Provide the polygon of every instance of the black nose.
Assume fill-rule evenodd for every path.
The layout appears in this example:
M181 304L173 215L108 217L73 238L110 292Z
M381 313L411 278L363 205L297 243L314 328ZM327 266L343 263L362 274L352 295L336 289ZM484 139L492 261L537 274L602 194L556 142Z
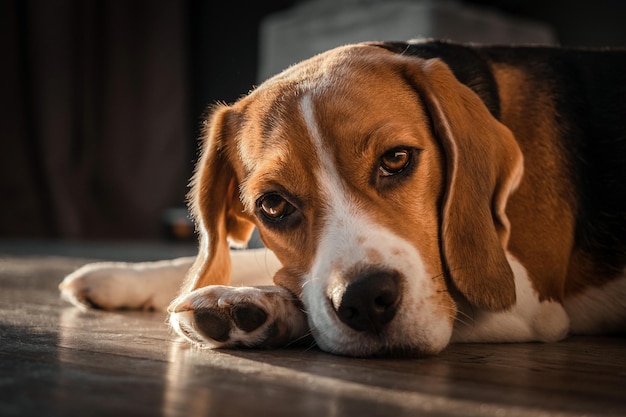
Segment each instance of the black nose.
M333 300L336 313L340 320L357 331L367 331L378 334L393 318L396 312L400 296L400 282L399 275L394 272L377 270L362 274L347 286L340 302Z

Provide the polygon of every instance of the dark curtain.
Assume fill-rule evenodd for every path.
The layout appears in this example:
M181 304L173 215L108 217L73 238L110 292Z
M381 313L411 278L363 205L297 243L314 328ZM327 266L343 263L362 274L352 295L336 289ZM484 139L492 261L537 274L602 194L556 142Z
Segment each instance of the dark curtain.
M184 2L168 1L40 0L0 0L1 93L0 180L0 237L127 238L151 238L159 235L162 211L170 207L182 206L195 149L187 111L187 59Z

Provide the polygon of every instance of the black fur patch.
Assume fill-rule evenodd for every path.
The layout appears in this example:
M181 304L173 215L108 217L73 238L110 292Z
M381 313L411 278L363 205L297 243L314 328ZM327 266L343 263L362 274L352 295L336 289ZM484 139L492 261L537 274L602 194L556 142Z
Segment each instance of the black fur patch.
M458 80L473 90L483 101L491 113L496 119L500 119L500 104L497 84L487 62L479 55L478 51L462 45L440 41L433 42L419 43L389 42L376 45L399 54L414 56L425 59L439 58L448 65Z

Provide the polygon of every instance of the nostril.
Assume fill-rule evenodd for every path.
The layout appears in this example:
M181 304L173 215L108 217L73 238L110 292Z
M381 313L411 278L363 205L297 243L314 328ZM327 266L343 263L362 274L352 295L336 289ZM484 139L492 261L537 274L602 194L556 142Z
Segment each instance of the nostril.
M333 303L336 313L340 320L355 330L379 333L394 317L399 303L400 293L400 281L398 273L388 271L374 270L361 275L346 287L341 299Z
M357 309L352 307L351 307L340 306L339 310L338 310L340 315L347 320L353 319L357 317L359 313Z
M395 303L397 296L398 295L393 292L387 291L375 298L374 303L376 307L380 309L384 309L387 308Z

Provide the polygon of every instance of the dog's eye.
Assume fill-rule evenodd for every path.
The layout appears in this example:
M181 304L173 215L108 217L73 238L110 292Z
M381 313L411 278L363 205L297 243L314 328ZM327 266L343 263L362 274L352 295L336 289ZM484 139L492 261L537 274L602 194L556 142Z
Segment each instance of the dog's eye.
M274 222L282 220L292 214L297 209L280 195L275 193L270 193L260 198L257 202L257 206L262 215L268 220Z
M411 154L410 150L401 148L394 148L384 153L380 158L379 175L383 177L389 177L400 173L406 169L411 163Z

